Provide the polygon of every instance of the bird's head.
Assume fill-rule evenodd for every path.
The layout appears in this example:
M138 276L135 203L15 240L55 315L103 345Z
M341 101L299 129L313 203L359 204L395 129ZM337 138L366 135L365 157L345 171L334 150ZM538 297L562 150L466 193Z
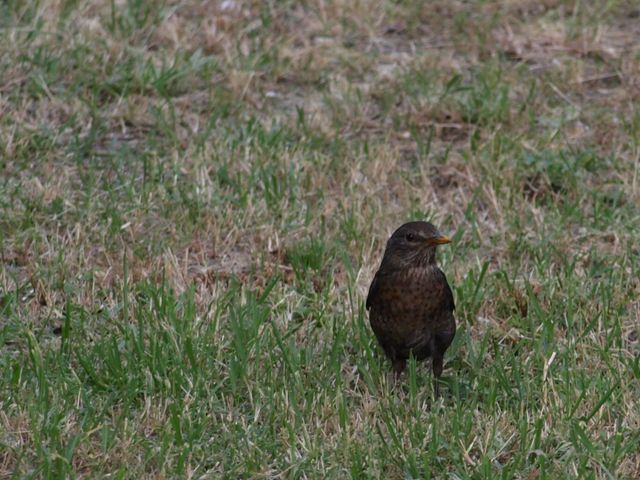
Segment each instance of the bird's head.
M405 223L395 231L389 239L387 243L382 266L393 269L400 268L423 266L435 264L435 251L437 246L443 244L450 243L450 239L444 235L431 223L422 221Z

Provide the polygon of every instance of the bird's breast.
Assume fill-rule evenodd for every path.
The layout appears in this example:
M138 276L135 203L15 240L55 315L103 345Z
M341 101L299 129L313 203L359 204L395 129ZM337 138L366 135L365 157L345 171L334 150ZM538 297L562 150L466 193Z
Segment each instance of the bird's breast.
M380 289L379 307L393 315L408 313L416 314L438 306L443 287L429 268L408 268L394 273L385 277Z

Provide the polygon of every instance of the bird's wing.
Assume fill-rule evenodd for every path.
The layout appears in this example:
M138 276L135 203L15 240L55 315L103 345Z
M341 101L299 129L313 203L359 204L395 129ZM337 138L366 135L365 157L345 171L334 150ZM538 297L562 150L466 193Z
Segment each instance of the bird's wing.
M444 307L450 311L455 310L455 304L453 294L445 275L442 271L438 269L439 274L444 285L444 292L443 290L444 298Z
M378 296L379 285L378 274L377 272L369 288L369 289L366 301L366 308L368 311L371 307L374 300Z

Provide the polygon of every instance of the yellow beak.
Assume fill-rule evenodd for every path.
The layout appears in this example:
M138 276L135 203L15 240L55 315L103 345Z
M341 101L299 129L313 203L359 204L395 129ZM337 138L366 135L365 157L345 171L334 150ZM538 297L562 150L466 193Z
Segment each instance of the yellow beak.
M450 243L452 241L445 235L441 235L441 236L429 239L429 243L433 245L437 245L446 244Z

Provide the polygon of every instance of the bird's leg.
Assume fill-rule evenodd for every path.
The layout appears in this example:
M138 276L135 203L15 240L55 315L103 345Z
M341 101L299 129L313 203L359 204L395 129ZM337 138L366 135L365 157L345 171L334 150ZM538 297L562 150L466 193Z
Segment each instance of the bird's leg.
M406 360L401 358L395 358L392 363L392 366L396 376L396 378L400 377L406 366Z
M433 379L434 385L434 392L436 397L439 397L439 380L442 374L443 368L443 355L437 353L433 355L432 360Z

